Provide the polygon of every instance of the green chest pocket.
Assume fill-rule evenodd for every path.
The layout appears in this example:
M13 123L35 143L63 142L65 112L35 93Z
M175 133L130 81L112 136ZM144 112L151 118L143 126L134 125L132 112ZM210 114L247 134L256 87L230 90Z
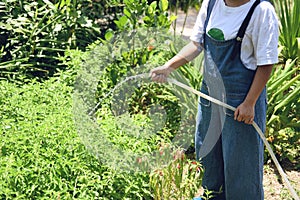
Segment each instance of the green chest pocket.
M225 40L224 35L222 31L223 30L221 30L217 28L213 28L208 31L208 35L212 38L216 40L224 41Z

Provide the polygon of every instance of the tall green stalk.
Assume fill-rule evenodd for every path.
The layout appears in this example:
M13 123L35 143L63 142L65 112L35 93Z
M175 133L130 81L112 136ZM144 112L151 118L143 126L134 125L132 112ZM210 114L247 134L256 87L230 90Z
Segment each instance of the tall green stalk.
M297 40L300 36L300 28L299 24L300 14L300 1L298 0L293 1L289 0L274 0L273 3L274 1L275 8L279 18L280 26L280 35L279 40L281 48L282 48L281 55L284 60L291 59L295 59L298 55L298 47Z

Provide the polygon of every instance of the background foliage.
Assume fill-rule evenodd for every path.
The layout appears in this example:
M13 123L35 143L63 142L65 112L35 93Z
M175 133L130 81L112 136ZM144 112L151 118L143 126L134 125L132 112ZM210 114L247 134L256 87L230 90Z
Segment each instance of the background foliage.
M277 14L278 14L280 23L280 36L279 38L281 54L281 58L285 61L288 59L295 59L300 56L299 54L300 40L299 42L300 34L300 27L298 26L299 22L300 14L300 1L296 1L286 0L283 1L279 0L273 0Z
M13 0L9 1L0 2L0 62L1 75L9 74L22 74L37 76L51 76L57 69L62 67L59 58L64 55L64 50L77 48L83 50L87 45L93 42L104 34L106 30L113 24L113 20L117 17L117 14L109 14L109 18L107 11L121 10L122 9L112 5L110 1L105 1L97 2L86 0L71 0L49 1Z

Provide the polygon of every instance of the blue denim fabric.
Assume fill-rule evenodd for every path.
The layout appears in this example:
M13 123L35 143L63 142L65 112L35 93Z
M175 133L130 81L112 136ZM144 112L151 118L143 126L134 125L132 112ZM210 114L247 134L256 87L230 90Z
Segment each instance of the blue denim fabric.
M253 127L242 122L235 121L233 118L233 111L225 110L226 116L225 121L221 136L209 154L200 160L202 163L205 169L202 185L209 190L218 191L222 187L223 193L213 199L243 200L264 199L263 192L262 177L263 179L263 144L261 140ZM197 159L199 159L199 151L208 129L210 123L215 123L210 121L211 117L211 110L212 104L201 98L199 105L195 146L196 146ZM265 123L266 99L264 97L266 93L264 90L255 107L255 120L264 131ZM238 106L232 102L231 105Z
M263 185L263 143L253 126L234 120L233 115L233 111L226 109L213 109L218 106L200 97L199 104L195 140L196 158L201 160L205 170L203 181L203 186L209 190L218 191L222 188L223 192L217 195L214 199L241 200L264 200ZM225 89L225 94L226 98L218 99L232 106L237 107L243 102L249 90L255 74L255 72L246 68L243 64L240 58L240 52L233 60L230 58L235 40L217 41L206 35L204 36L205 58L204 80L202 85L201 92L210 95L214 93L210 90L217 87L213 84L218 82L218 80L213 80L217 77L210 75L207 63L207 59L208 53L212 57L221 76ZM258 124L262 131L265 131L267 102L266 99L266 89L264 89L256 103L255 108L255 117L254 121ZM209 130L213 127L211 124L222 127L213 128L216 131L221 131L220 136L211 151L204 157L200 159L200 149L204 146L203 142L208 133L211 134ZM224 120L224 126L220 121Z

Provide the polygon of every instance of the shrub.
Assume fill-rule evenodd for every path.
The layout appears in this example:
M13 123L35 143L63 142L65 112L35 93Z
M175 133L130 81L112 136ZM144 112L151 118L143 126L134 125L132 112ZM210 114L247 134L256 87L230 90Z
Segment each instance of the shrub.
M33 80L24 85L5 81L2 80L0 86L1 90L0 99L0 124L1 138L2 142L0 146L0 197L3 199L39 199L43 198L52 199L123 199L127 198L136 199L151 199L149 180L149 175L145 173L121 173L116 171L102 163L92 155L88 153L76 131L76 127L73 122L72 101L72 88L61 82L61 78L52 78L42 83Z
M167 165L153 171L150 177L150 182L154 191L154 200L169 199L191 199L196 196L199 191L201 187L203 173L203 169L199 163L195 161L188 160L184 155L178 152L174 156L174 160ZM160 152L164 153L163 148Z
M267 136L269 140L273 146L278 156L280 156L280 160L284 160L287 159L292 162L296 162L299 156L300 151L299 146L299 137L300 137L297 133L300 129L299 116L300 108L299 103L300 95L299 91L300 87L300 82L299 65L296 65L296 60L289 60L283 65L275 65L272 75L267 85L268 87L268 98L267 123Z
M13 0L9 1L0 2L0 62L1 76L8 74L17 74L24 73L28 75L39 76L50 76L54 74L57 68L62 67L59 58L64 55L66 49L77 49L85 50L86 46L94 41L104 34L105 30L110 26L117 14L110 15L105 22L97 20L109 15L105 12L112 9L108 5L112 1L106 1L96 2L87 0L73 1L65 1L63 0L51 2L49 1Z

